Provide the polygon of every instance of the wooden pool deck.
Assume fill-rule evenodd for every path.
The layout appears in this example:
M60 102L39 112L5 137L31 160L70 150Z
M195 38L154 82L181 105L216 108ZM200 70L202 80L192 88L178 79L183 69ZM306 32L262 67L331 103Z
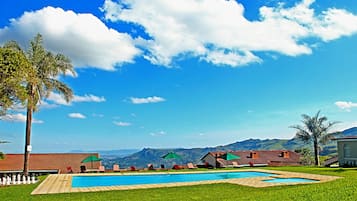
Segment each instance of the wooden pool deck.
M178 174L199 173L198 171L192 172L166 172L144 173L110 173L88 174L62 174L50 175L31 193L32 195L41 194L71 193L72 192L93 192L100 191L123 190L167 187L186 186L206 184L223 183L228 183L241 185L253 187L268 187L282 185L310 184L313 184L331 181L339 178L340 177L322 175L291 172L270 170L254 169L243 169L245 170L215 171L209 171L212 172L234 172L253 171L276 174L276 176L263 177L243 178L232 179L218 180L204 181L194 182L179 182L175 183L155 184L134 185L120 186L91 187L85 188L72 188L72 176L92 176L115 175L128 175L151 174ZM264 182L264 180L272 179L274 178L303 178L308 179L317 180L317 182L281 183L274 183ZM207 173L206 171L201 173Z

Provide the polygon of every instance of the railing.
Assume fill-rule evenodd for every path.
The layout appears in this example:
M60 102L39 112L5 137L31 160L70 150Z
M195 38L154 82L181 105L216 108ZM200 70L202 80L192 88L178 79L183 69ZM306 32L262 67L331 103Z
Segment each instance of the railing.
M324 161L324 166L330 166L330 165L338 162L338 156L334 156Z

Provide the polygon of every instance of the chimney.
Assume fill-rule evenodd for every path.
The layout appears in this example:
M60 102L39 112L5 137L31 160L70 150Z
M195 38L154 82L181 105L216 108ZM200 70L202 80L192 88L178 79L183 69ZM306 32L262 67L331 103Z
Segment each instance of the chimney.
M282 157L285 158L289 158L290 156L288 151L283 151L282 153Z
M254 159L258 159L259 156L257 152L250 152L250 158Z

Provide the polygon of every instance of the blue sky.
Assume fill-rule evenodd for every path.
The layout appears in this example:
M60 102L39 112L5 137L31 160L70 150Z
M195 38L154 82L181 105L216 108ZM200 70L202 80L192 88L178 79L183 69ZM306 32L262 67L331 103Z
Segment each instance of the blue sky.
M293 138L294 132L289 126L300 123L301 114L313 115L319 110L331 120L342 122L334 129L344 129L357 125L357 81L355 77L357 69L357 7L353 1L311 0L296 1L254 0L225 1L221 0L198 0L175 1L156 0L56 1L34 1L17 0L2 2L0 9L0 45L9 40L17 40L26 50L29 41L38 33L43 34L45 47L50 51L63 53L72 60L77 74L59 78L73 89L75 96L71 103L65 103L61 96L54 94L41 102L40 110L35 113L32 134L33 152L66 152L72 150L102 150L135 148L202 147L222 145L250 138ZM0 150L7 152L22 152L24 144L24 110L15 109L0 119L0 139L12 142L0 145Z

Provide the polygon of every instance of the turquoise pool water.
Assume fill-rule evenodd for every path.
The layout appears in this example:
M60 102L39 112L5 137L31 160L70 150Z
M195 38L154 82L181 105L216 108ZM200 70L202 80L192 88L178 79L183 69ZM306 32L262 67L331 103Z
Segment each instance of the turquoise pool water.
M190 182L201 181L218 180L240 178L259 177L274 176L274 174L259 172L249 171L251 172L228 172L202 173L180 174L152 174L130 175L115 175L111 176L107 175L99 176L72 176L72 188L81 187L111 186L129 185L152 184L174 183L177 182Z
M294 183L311 182L317 182L317 180L314 180L302 178L273 178L275 179L264 180L264 182L275 183Z

